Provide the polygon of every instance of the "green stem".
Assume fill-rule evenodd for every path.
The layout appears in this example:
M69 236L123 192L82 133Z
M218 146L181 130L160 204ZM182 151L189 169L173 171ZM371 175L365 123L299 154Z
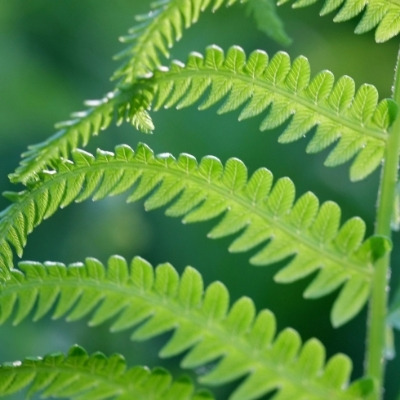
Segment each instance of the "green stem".
M374 379L377 386L377 390L371 400L378 400L382 398L383 390L383 384L385 365L385 349L386 323L389 279L390 269L390 254L386 254L376 262L369 311L366 368L367 375ZM392 126L387 145L385 159L382 172L380 189L378 197L377 216L375 234L391 238L391 223L394 206L396 191L396 185L398 177L398 171L400 147L400 118L399 114ZM400 51L399 51L395 73L395 77L393 98L400 106Z

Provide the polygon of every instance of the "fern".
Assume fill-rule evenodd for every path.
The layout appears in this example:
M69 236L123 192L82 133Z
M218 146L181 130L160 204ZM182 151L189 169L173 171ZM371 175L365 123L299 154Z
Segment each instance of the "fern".
M400 30L400 3L396 0L326 0L320 14L323 16L338 9L339 10L334 18L334 22L343 22L363 14L361 20L356 27L355 32L361 34L376 28L375 35L376 42L384 42L399 34ZM293 4L294 8L308 6L317 2L319 0L296 0ZM281 5L291 0L279 0L277 4Z
M172 382L171 376L162 368L151 370L141 367L135 367L127 370L124 358L117 354L107 358L99 352L89 356L81 347L73 346L66 356L60 353L47 355L43 358L31 359L0 365L0 393L3 397L29 387L28 397L39 392L42 397L79 399L84 400L99 399L130 399L145 400L149 399L172 400L202 400L213 399L210 395L204 391L195 393L191 384L187 379L182 379Z
M267 265L294 256L286 267L276 275L277 282L292 282L321 269L320 273L307 289L304 296L311 298L323 296L345 284L332 310L333 325L341 325L358 313L368 298L373 274L373 263L386 244L379 238L371 238L362 244L366 224L359 218L352 218L340 227L340 208L334 202L326 202L320 206L315 195L307 193L298 199L294 205L295 191L293 183L287 178L279 179L272 188L272 175L267 169L258 169L248 181L246 166L237 159L229 159L224 167L215 157L204 157L199 165L192 156L183 153L177 160L167 153L155 157L147 146L140 145L135 153L127 146L116 147L116 154L99 151L97 158L81 151L74 153L74 163L66 162L59 165L57 173L49 172L41 177L41 183L34 186L32 190L15 195L15 202L0 219L0 242L7 251L3 254L2 266L11 264L9 244L13 245L20 257L28 235L43 219L49 218L59 207L64 207L73 201L82 201L90 197L95 200L130 190L129 203L152 193L145 203L147 211L170 203L166 212L168 216L183 217L183 222L194 222L207 220L225 214L209 234L210 238L218 238L241 231L229 248L234 252L247 251L269 240L250 260L254 265ZM353 299L352 307L348 305L349 297Z
M174 42L181 38L183 27L188 28L197 21L201 13L213 4L212 10L216 12L225 2L229 7L239 0L164 0L153 3L151 12L135 17L141 23L133 28L128 35L121 38L122 41L132 43L130 47L120 54L117 58L128 58L127 63L116 71L113 78L122 78L118 88L109 93L101 100L89 101L85 104L91 107L84 111L72 114L72 119L55 125L58 131L48 139L35 145L31 145L26 152L22 154L23 159L20 166L10 177L13 182L21 182L26 184L29 180L33 180L38 172L48 166L59 157L68 157L71 151L81 146L85 147L91 138L109 126L115 114L118 114L118 124L126 120L142 132L149 133L155 128L146 110L152 97L136 80L160 65L159 52L169 59L168 48L173 46ZM268 0L261 2L257 0L240 0L241 4L247 2L249 13L253 13L260 28L269 35L285 43L288 39L281 23ZM267 17L269 21L261 21Z
M142 76L162 64L158 56L162 54L165 58L169 58L169 52L168 48L172 47L175 41L179 40L182 36L183 28L188 28L198 21L200 14L210 7L215 11L225 4L229 6L239 1L239 0L162 0L154 3L150 12L136 17L139 24L130 30L128 35L121 37L121 41L127 43L132 43L129 47L117 56L117 59L128 58L128 60L123 66L118 69L114 75L114 79L121 78L123 83L131 83L135 81L137 77ZM240 0L241 3L249 0Z
M119 125L125 120L144 133L150 133L154 128L152 121L146 110L149 106L151 95L138 83L123 91L117 89L100 100L89 101L85 104L90 107L85 111L72 114L72 119L56 125L57 132L45 141L29 147L27 152L23 153L21 164L10 177L11 181L15 183L20 182L26 184L31 181L37 180L37 173L49 166L60 157L68 158L71 151L81 146L85 147L93 136L97 135L108 127L115 116Z
M268 111L260 126L261 130L271 129L281 125L290 118L290 122L279 138L280 143L289 143L300 139L313 128L317 127L315 135L306 148L308 153L316 153L337 142L324 164L332 167L341 164L356 156L350 169L350 177L354 181L363 179L376 169L382 162L388 137L388 131L397 113L397 106L389 99L382 100L378 105L378 92L373 86L364 84L355 92L354 80L346 76L339 78L335 85L333 75L328 71L321 72L310 83L310 67L305 57L298 57L291 66L289 55L280 51L270 61L267 54L261 51L254 51L247 60L243 50L236 46L231 48L225 56L220 48L212 46L207 49L205 57L197 53L192 53L185 65L175 61L169 70L159 69L153 76L123 87L111 96L113 105L106 101L100 104L109 106L108 113L118 112L120 123L125 119L147 134L154 128L146 109L166 107L175 106L179 109L193 105L210 88L207 99L200 104L199 109L206 109L224 98L224 103L218 108L218 113L223 113L243 107L238 120L254 117ZM68 128L57 133L47 141L32 147L19 167L11 177L14 182L26 182L46 165L51 165L60 154L67 158L67 151L76 149L82 136L83 146L99 129L109 124L109 118L102 124L101 115L93 111L72 122L65 123ZM98 123L89 123L92 113L97 119Z
M325 351L319 340L311 339L302 345L298 334L293 329L285 329L275 337L276 324L273 314L265 309L256 315L254 305L250 299L245 297L238 300L229 308L229 295L226 287L217 281L209 285L204 292L201 275L193 268L187 267L181 278L170 264L161 264L155 270L143 259L135 258L129 267L124 258L116 256L109 259L107 270L98 260L88 258L84 264L74 264L67 267L62 264L20 263L22 272L14 271L10 280L0 293L1 323L10 318L18 301L19 305L14 320L15 325L27 317L37 301L33 319L38 320L54 307L53 318L65 317L70 321L80 319L94 311L88 325L94 326L112 318L111 332L135 328L131 338L135 340L145 340L174 329L174 334L159 353L163 357L170 357L189 350L181 364L186 368L196 368L220 359L200 380L203 384L220 385L243 376L247 376L229 399L234 400L247 400L257 398L276 389L280 391L279 398L346 399L360 399L371 390L371 382L357 381L348 387L348 382L352 367L349 358L341 354L334 355L325 365ZM113 360L111 371L116 367ZM105 373L103 365L99 372ZM72 363L68 358L64 363ZM121 380L126 381L125 373Z
M195 53L190 55L186 65L176 62L167 70L161 69L156 72L153 79L157 96L155 106L156 110L163 106L167 108L175 106L180 109L196 102L209 90L207 97L200 105L198 109L203 110L225 98L218 110L218 114L242 108L239 121L269 111L260 126L261 130L271 129L281 125L290 118L290 122L279 138L280 143L292 142L300 139L313 128L317 127L316 133L308 145L307 152L312 153L321 151L336 141L338 142L325 162L326 166L335 166L343 163L358 154L350 169L350 176L353 181L363 179L378 167L382 161L388 136L388 130L394 119L396 107L390 100L383 100L378 104L378 93L374 87L366 84L360 87L355 95L354 81L346 76L339 78L335 85L333 75L328 71L320 72L310 83L310 67L308 61L302 56L291 62L287 53L279 52L270 60L265 52L255 51L247 59L242 49L236 46L231 48L225 56L222 50L214 45L207 49L205 56Z
M270 37L279 43L285 45L289 45L292 41L286 32L284 28L283 23L277 15L276 8L275 4L273 0L248 0L247 5L248 14L253 15L256 23L259 30L263 31L266 35Z
M282 51L270 58L264 51L256 50L248 55L236 45L225 53L217 45L209 46L203 55L191 52L185 64L175 60L167 67L161 65L171 56L170 49L199 18L202 12L243 2L258 27L278 41L289 41L271 0L161 0L151 5L149 13L136 18L139 23L122 39L130 45L119 57L126 63L113 75L118 80L111 92L100 101L88 102L86 111L72 115L71 120L57 125L56 135L28 149L10 181L25 184L25 191L4 193L12 203L0 213L0 324L12 319L15 326L32 314L34 322L47 315L72 321L87 318L91 327L108 321L112 331L131 330L133 340L142 341L167 333L160 357L184 356L180 366L194 370L195 379L209 387L239 381L229 400L252 400L264 396L276 400L383 400L385 357L394 356L393 328L400 328L400 291L394 297L391 308L387 307L390 270L391 230L399 228L398 171L400 160L400 68L395 73L392 98L380 100L376 87L364 83L356 90L354 80L346 75L335 80L332 73L324 70L312 78L307 58L301 56L293 60ZM214 219L209 238L233 237L230 252L252 252L250 263L261 266L280 262L275 282L290 283L314 274L303 296L313 299L337 291L330 317L335 328L355 317L369 300L365 370L361 378L350 383L352 361L340 352L325 361L325 348L317 338L302 343L298 332L288 327L276 334L276 319L269 309L256 313L253 301L245 296L230 305L228 289L218 281L204 289L203 279L198 271L188 266L180 276L168 262L155 268L138 256L129 264L121 256L110 257L107 267L93 257L74 264L23 262L14 267L14 252L21 258L30 233L60 208L90 199L95 200L126 193L128 203L142 199L147 210L166 206L166 215L181 218L184 224ZM324 165L335 166L351 161L350 180L361 181L382 165L374 234L365 239L366 223L356 216L342 223L340 206L330 200L323 203L310 191L297 198L293 181L285 177L274 182L272 172L262 167L250 175L242 161L231 157L225 164L211 155L199 161L185 152L176 159L170 153L157 154L141 143L135 151L127 145L116 146L114 153L98 150L96 157L80 149L114 121L118 124L126 121L147 134L155 129L149 112L165 108L181 109L197 104L200 111L217 105L219 114L236 110L240 119L260 117L262 130L281 128L280 143L296 142L312 131L313 136L305 149L309 153L331 150ZM73 347L67 355L58 354L0 365L0 397L25 389L30 396L82 399L131 399L204 400L213 398L207 391L197 391L187 377L174 381L165 369L127 368L122 356L88 355L81 347ZM386 41L400 32L400 0L326 0L321 15L338 10L334 20L338 22L361 16L355 32L361 33L374 29L377 42ZM294 0L293 8L314 4L317 0Z

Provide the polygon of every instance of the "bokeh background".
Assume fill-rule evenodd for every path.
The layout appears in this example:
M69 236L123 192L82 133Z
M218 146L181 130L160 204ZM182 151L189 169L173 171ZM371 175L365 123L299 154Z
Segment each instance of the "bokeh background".
M20 155L28 145L44 140L54 132L53 123L67 119L70 113L83 109L83 100L99 98L113 88L109 78L118 65L111 57L125 47L116 40L134 25L134 15L148 11L149 1L115 0L111 2L95 0L12 0L0 0L0 190L22 190L9 184L7 176L18 165ZM138 254L154 264L169 261L181 272L188 264L202 271L206 284L219 279L228 286L233 301L243 295L251 296L259 309L268 307L276 314L279 329L290 326L298 330L303 338L318 337L327 347L328 356L340 351L354 359L354 379L362 375L365 340L366 310L342 328L332 329L329 320L329 311L335 295L314 301L302 300L302 292L311 279L307 278L295 284L276 286L271 279L281 265L257 268L248 263L249 254L228 254L227 247L232 238L213 241L205 237L214 222L185 226L179 220L165 217L162 210L144 213L142 202L126 205L122 197L70 206L46 221L30 235L23 259L72 263L92 255L105 263L110 255L119 254L129 259ZM154 136L144 136L130 126L112 127L93 141L89 149L100 148L111 151L116 144L126 143L134 147L142 140L157 152L190 153L199 158L210 153L224 161L233 156L243 160L251 172L262 166L269 168L276 178L288 176L295 182L298 196L310 189L323 201L334 200L342 206L343 220L355 215L361 216L368 223L368 233L372 233L378 184L379 170L360 183L349 183L348 164L334 169L325 168L322 163L329 151L314 155L304 155L310 136L292 145L277 145L278 131L259 132L257 118L237 123L237 112L217 117L216 108L200 113L193 107L182 111L163 111L153 114L156 125ZM301 54L308 58L314 74L328 68L338 77L345 74L352 76L357 84L371 83L378 87L381 98L390 96L398 39L377 46L371 33L358 36L353 33L357 20L334 25L331 15L322 18L317 15L321 4L305 9L293 10L288 6L280 7L279 12L286 22L286 31L295 40L288 48L273 42L256 28L253 19L245 17L243 8L239 6L203 15L197 25L190 29L172 51L173 58L184 60L190 51L202 51L212 43L226 49L235 43L249 52L260 47L271 55L280 50L286 50L293 58ZM162 360L156 355L167 337L143 343L130 342L128 332L110 335L107 324L96 329L88 328L85 322L69 323L45 319L36 323L25 321L15 328L10 321L0 327L0 361L10 361L57 351L66 352L73 343L82 344L90 353L99 350L108 355L114 352L124 353L129 365L167 366L178 376L178 359ZM400 363L395 360L388 364L386 399L395 399ZM392 285L398 285L399 255L394 253ZM8 205L8 201L0 197L0 210ZM224 388L218 391L221 399L225 398Z

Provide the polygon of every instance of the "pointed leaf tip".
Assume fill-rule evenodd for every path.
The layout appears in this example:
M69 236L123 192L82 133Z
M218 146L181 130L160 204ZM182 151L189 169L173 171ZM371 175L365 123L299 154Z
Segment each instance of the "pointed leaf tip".
M373 263L379 259L392 250L393 244L391 240L388 237L380 235L374 235L364 242L359 251L372 259Z

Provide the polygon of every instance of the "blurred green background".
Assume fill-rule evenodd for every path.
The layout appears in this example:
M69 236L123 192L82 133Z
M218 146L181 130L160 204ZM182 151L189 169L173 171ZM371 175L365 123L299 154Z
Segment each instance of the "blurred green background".
M69 118L69 113L83 109L83 100L99 98L113 88L109 78L118 65L111 58L124 47L116 39L134 25L134 15L148 11L149 1L116 0L112 2L95 0L0 0L0 190L22 190L8 183L7 174L14 170L27 146L43 140L54 132L53 123ZM104 262L114 253L130 259L137 254L155 264L169 260L180 272L188 264L202 271L206 285L217 279L227 284L233 300L244 295L251 296L259 309L268 307L276 314L279 329L290 326L298 330L304 340L314 336L322 340L329 356L340 350L354 359L354 379L362 374L366 311L340 329L333 329L328 319L334 295L315 301L302 300L302 292L311 278L295 284L276 286L271 279L280 265L258 268L249 265L249 254L230 255L226 249L232 238L213 241L207 239L206 234L214 222L185 226L178 220L165 217L162 210L144 213L142 202L125 205L123 196L94 203L89 202L70 206L45 222L29 237L24 259L43 261L50 260L71 263L92 255ZM276 144L278 132L259 132L260 117L237 124L237 112L217 117L216 108L200 113L194 107L183 111L163 111L153 114L156 125L155 135L148 136L138 133L131 126L113 127L92 142L90 151L98 147L111 151L116 144L126 143L134 147L140 140L148 144L157 152L190 153L199 158L210 153L224 161L233 156L243 160L251 172L262 166L269 168L276 178L288 176L296 183L298 196L310 189L322 200L334 200L342 206L344 220L358 214L368 223L368 233L372 233L379 171L360 183L349 183L348 165L333 169L322 167L327 151L317 155L305 156L305 148L311 135L299 142L284 146ZM173 58L184 60L190 51L203 51L209 44L216 44L225 49L234 44L242 46L248 52L260 48L271 54L283 49L293 57L302 54L308 58L314 75L322 69L329 69L338 77L344 74L352 76L358 85L366 82L376 85L382 98L390 95L398 38L381 45L375 44L372 33L359 36L352 34L357 21L334 25L331 15L319 18L319 5L294 11L288 5L278 10L286 22L286 30L295 41L287 49L273 42L257 30L253 20L245 17L241 6L203 15L198 24L186 32L183 38L172 51ZM89 352L100 350L107 354L118 352L125 354L129 365L144 363L150 366L163 365L177 372L177 360L161 360L156 356L166 337L143 343L134 343L129 340L129 332L109 335L107 325L94 329L88 328L84 322L68 323L46 319L37 323L26 321L16 328L9 322L0 328L0 361L9 361L56 351L66 351L74 343L82 344ZM394 399L400 363L395 360L388 364L386 399ZM394 254L392 284L398 285L399 254ZM1 197L0 210L9 204Z

